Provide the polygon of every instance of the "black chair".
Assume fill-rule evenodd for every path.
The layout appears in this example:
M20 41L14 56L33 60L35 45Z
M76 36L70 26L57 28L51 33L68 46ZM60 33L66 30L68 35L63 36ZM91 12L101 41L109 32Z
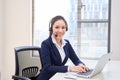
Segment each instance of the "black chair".
M41 56L40 53L40 47L36 46L21 46L14 48L15 52L15 65L16 63L15 70L15 75L12 75L12 79L17 80L36 80L37 77L40 72L41 67L42 69L41 57L33 57L33 54L39 54L37 55Z

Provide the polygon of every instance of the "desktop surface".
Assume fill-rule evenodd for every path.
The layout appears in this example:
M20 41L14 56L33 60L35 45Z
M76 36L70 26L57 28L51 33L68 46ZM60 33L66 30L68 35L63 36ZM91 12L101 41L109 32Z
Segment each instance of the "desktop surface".
M112 60L108 62L105 66L102 72L101 72L97 74L91 78L83 78L73 75L75 73L70 72L64 73L57 73L49 80L116 80L120 79L120 74L119 76L120 71L119 67L120 65L120 61L114 61ZM87 65L90 66L91 65L93 67L96 63L96 61L94 60L90 61L86 61ZM90 62L94 64L92 65L90 63Z

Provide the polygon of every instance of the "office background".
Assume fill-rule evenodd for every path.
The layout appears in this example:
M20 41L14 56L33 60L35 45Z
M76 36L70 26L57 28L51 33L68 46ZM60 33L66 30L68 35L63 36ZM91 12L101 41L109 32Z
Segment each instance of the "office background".
M14 56L14 50L13 48L17 46L26 45L32 45L32 36L31 38L32 32L32 16L31 18L32 12L32 0L0 0L0 64L1 80L12 80L11 77L12 74L14 74L14 67L15 69L14 63L15 65ZM111 9L111 41L110 39L111 46L111 50L112 54L111 58L114 60L120 60L120 36L119 38L120 30L119 32L120 28L120 10L119 11L120 4L119 6L120 1L118 0L112 0Z

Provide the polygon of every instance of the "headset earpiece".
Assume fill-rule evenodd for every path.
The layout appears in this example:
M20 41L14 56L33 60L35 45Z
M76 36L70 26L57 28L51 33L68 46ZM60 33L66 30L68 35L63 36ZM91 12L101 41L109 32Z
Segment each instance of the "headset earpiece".
M50 19L49 26L49 31L52 31L51 26L51 21Z

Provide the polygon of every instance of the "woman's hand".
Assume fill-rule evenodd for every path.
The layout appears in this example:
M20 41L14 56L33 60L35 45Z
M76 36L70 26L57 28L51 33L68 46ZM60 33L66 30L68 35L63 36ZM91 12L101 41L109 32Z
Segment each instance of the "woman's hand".
M79 64L78 66L82 67L84 73L85 72L86 72L90 70L87 66L83 64Z
M80 64L76 66L70 66L69 69L70 72L85 72L89 71L89 68L82 64Z

